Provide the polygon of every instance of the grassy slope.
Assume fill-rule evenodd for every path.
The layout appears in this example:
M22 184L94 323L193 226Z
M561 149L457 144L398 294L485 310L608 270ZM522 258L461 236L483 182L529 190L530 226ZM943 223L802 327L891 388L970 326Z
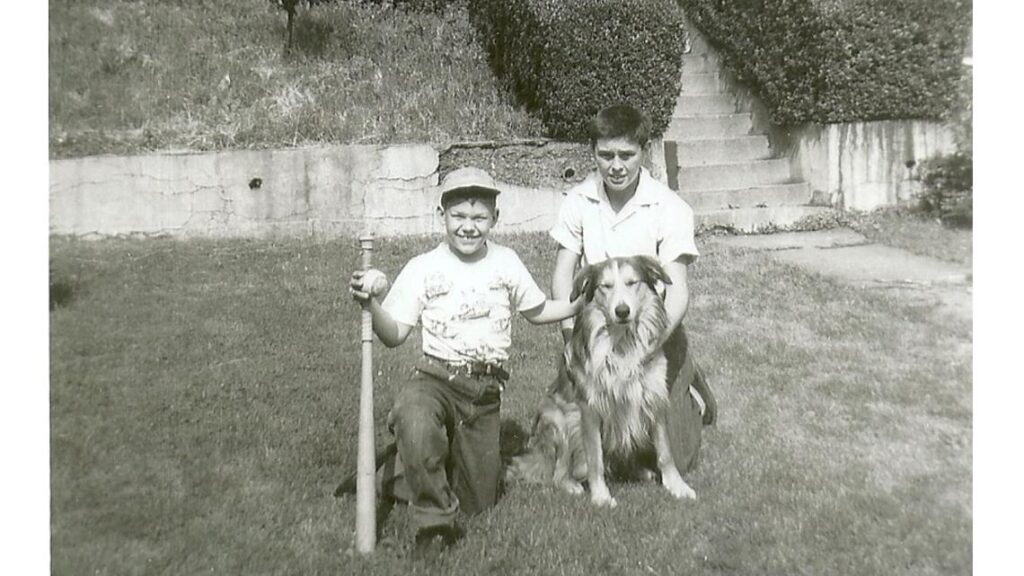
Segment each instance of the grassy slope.
M296 48L290 57L284 53L286 13L264 0L225 0L212 4L150 0L52 0L49 5L49 107L51 155L56 157L103 153L131 153L172 148L209 149L288 146L317 143L440 142L463 139L496 139L540 134L540 123L512 107L499 89L485 61L463 8L453 7L440 16L386 9L372 3L337 2L301 11L296 26Z
M279 573L644 574L932 574L971 571L971 325L937 320L925 309L888 295L855 290L767 261L762 254L707 253L693 269L692 340L720 398L721 422L706 432L701 467L687 478L700 494L696 504L679 505L654 485L612 485L621 505L615 510L595 510L582 499L535 487L514 485L496 509L468 522L469 536L435 571L411 565L405 555L411 537L400 509L384 527L386 536L372 560L349 557L355 503L329 495L342 474L354 466L359 354L357 310L342 290L348 270L358 262L353 242L269 241L108 241L85 243L54 240L51 249L53 273L76 287L70 304L51 312L51 419L53 572L57 573ZM512 429L529 425L530 414L551 374L559 339L551 327L534 327L520 321L514 327L517 345L503 414ZM391 350L375 347L378 419L384 415L419 341ZM507 238L544 286L550 267L551 247L540 234ZM433 244L421 239L382 239L378 266L393 274L410 255Z

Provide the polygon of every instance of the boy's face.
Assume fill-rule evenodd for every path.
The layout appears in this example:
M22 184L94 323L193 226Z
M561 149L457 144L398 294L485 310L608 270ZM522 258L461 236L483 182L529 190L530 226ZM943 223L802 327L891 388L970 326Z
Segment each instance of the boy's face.
M593 148L593 152L596 164L605 186L606 192L610 194L621 193L632 190L639 176L642 158L642 147L630 138L612 138L598 139Z
M497 218L497 210L492 208L488 202L473 198L453 200L446 208L441 208L445 227L447 241L451 251L461 258L470 259L474 256L482 256L488 235Z

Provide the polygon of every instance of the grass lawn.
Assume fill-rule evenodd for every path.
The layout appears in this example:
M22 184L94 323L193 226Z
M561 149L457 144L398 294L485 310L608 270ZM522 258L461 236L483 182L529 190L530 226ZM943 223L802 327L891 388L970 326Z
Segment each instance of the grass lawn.
M176 149L266 148L329 143L442 142L540 136L541 123L513 106L492 75L464 7L452 6L439 15L387 8L380 2L334 2L298 11L293 52L285 54L286 13L268 0L224 0L214 3L157 0L53 0L48 4L50 157Z
M465 521L469 536L436 567L415 566L407 556L411 538L404 509L395 510L372 559L352 555L355 501L333 499L333 487L355 464L359 367L359 314L343 287L358 259L355 241L85 241L51 240L51 275L66 288L61 305L50 312L52 573L253 574L283 573L406 574L923 574L970 574L972 554L972 329L970 323L935 318L930 308L889 294L857 290L770 261L763 254L722 251L706 255L691 269L693 304L688 319L692 343L719 397L720 423L705 431L701 466L686 478L700 495L695 503L679 504L654 484L611 484L620 507L600 511L581 498L542 488L513 484L495 510ZM528 426L533 410L552 374L560 340L554 327L535 327L519 320L503 414L509 433ZM383 421L395 388L401 385L420 344L416 339L395 350L375 346L378 423ZM504 236L545 287L554 252L542 234ZM407 258L432 246L440 238L380 239L377 265L393 275Z
M971 228L958 228L943 225L939 219L922 211L905 208L889 208L863 213L852 212L844 214L844 218L851 227L863 234L869 241L901 248L920 255L927 256L970 266L973 262L973 233Z

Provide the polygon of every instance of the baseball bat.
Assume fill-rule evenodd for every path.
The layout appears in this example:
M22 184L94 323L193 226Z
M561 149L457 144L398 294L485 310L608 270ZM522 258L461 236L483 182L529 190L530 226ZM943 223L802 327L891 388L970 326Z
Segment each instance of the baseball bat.
M376 535L375 452L372 360L372 319L368 300L363 306L361 320L362 366L360 393L357 464L356 548L359 553L368 554L374 551ZM359 239L363 270L369 270L372 264L373 240L372 233L364 233Z

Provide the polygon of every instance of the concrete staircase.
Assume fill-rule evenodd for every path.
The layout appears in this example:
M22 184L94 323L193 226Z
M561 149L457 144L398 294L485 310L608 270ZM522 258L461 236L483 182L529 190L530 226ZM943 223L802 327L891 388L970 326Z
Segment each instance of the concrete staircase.
M684 56L681 91L669 126L664 135L667 175L670 187L677 191L694 208L697 230L724 228L740 232L754 232L786 227L806 217L829 210L825 207L811 206L812 192L809 185L792 177L789 161L785 158L774 158L767 135L754 133L753 117L748 104L736 94L718 58L700 34L690 25L691 51Z

